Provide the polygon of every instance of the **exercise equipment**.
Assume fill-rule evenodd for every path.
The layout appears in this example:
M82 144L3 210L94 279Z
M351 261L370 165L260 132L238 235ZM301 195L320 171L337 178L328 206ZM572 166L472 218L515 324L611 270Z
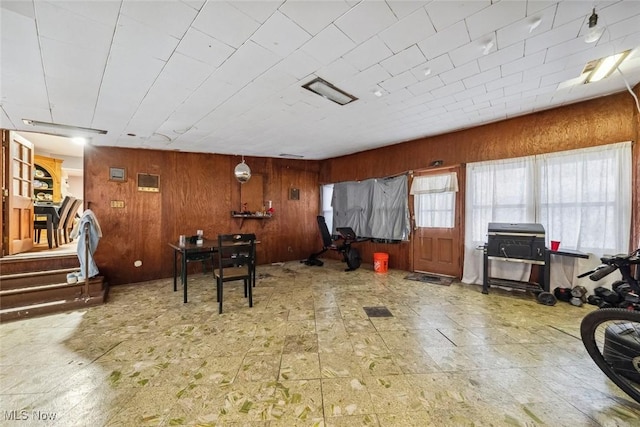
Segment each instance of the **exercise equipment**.
M319 252L313 253L305 260L300 262L310 266L321 266L324 264L322 260L318 259L319 256L328 250L335 250L341 253L343 257L343 262L346 262L348 267L345 271L353 271L360 267L361 263L361 257L359 251L355 248L350 246L352 243L364 241L369 239L358 239L353 229L349 227L341 227L335 228L339 235L337 240L333 239L328 229L324 216L318 215L317 220L318 226L322 237L323 247ZM342 240L341 244L335 244L340 239Z

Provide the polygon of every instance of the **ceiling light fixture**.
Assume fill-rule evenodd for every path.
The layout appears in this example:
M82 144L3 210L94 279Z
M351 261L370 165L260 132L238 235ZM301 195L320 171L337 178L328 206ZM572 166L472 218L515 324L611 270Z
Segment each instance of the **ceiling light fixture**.
M23 123L30 126L36 126L50 128L67 131L70 133L81 133L98 134L102 135L107 134L106 130L95 129L55 123L45 122L36 120L28 119L22 119Z
M589 29L585 35L584 40L587 43L593 43L599 40L604 31L604 27L598 25L598 16L595 11L594 7L592 13L588 20L588 25Z
M338 104L345 105L358 99L320 78L317 78L302 86L302 87Z
M303 155L294 154L282 153L278 156L285 158L300 159L304 157Z
M590 83L599 81L609 76L624 60L630 52L630 49L614 55L598 59L600 60L590 61L583 70L583 74L589 73L585 80L585 83Z
M242 156L242 162L237 165L234 170L234 174L237 180L242 184L247 182L251 177L251 171L247 164L245 163L244 156Z

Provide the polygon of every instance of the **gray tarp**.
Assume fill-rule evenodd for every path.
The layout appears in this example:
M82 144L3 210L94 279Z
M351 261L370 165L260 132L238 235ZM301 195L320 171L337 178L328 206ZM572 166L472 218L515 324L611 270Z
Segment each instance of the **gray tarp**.
M334 184L333 199L334 227L351 227L358 236L394 240L408 240L410 230L408 206L408 192L407 175L397 177L344 182Z

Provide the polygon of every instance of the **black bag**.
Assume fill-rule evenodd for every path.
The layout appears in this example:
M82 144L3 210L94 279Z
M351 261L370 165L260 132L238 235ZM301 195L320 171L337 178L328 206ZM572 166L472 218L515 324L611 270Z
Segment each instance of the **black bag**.
M554 289L554 295L557 299L561 301L568 302L572 299L571 289L569 288L558 287Z

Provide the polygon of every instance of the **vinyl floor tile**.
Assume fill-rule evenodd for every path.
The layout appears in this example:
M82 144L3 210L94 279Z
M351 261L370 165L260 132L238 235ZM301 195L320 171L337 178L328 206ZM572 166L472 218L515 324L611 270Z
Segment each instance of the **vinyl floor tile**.
M482 295L480 286L457 283L441 286L405 280L407 272L394 270L379 275L367 264L349 273L339 261L327 260L323 267L309 267L297 262L259 267L254 308L249 308L240 283L225 286L224 314L219 314L211 274L189 275L189 303L183 304L181 287L174 293L171 278L111 287L108 303L87 309L0 324L0 426L176 426L288 427L527 426L640 426L640 408L602 374L588 356L579 337L580 320L593 308L558 303L555 307L542 306L528 293L492 288L490 295ZM369 317L362 307L387 307L393 317ZM25 413L29 420L15 419Z

